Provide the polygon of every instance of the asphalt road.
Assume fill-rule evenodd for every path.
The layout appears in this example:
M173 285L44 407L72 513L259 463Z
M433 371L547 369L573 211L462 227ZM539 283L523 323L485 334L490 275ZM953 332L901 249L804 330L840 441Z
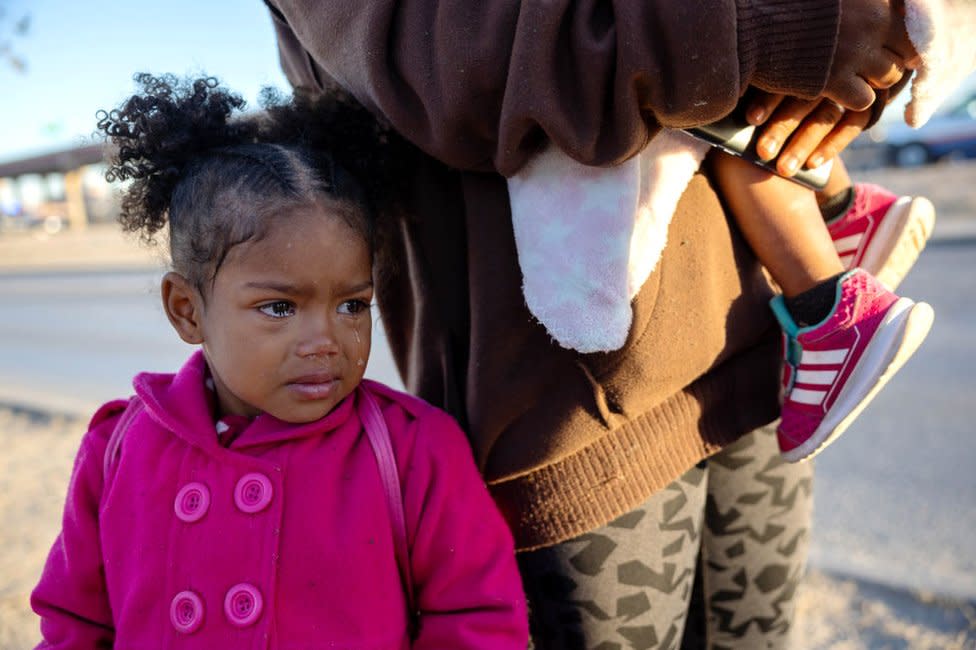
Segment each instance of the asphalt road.
M815 522L812 562L819 567L870 578L884 584L915 586L935 592L972 599L976 594L976 339L976 301L976 237L966 237L933 240L899 290L900 294L931 303L936 313L934 328L918 352L889 383L839 441L818 457L815 478Z
M841 439L818 458L815 485L816 510L811 561L814 566L902 588L918 589L976 600L976 346L972 340L976 318L976 237L964 236L933 241L902 288L902 294L929 301L936 310L936 325L922 348ZM175 336L158 306L155 272L17 272L0 275L0 402L88 415L94 406L107 399L128 394L131 375L141 370L172 371L191 350ZM400 386L378 326L367 376Z
M86 414L106 400L130 394L131 376L143 370L172 372L182 364L193 348L180 340L167 321L160 305L158 272L110 272L92 271L9 273L0 275L0 402L76 414ZM374 326L374 347L367 368L367 376L401 388L379 321Z

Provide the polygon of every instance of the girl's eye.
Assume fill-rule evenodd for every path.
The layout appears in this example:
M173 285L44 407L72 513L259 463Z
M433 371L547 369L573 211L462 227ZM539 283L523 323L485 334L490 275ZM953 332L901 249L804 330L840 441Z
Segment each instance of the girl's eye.
M260 306L259 310L263 313L274 318L283 318L294 315L295 311L295 307L292 303L285 301L276 301Z
M358 299L354 299L343 302L338 309L339 313L353 315L361 313L370 309L370 305L368 302Z

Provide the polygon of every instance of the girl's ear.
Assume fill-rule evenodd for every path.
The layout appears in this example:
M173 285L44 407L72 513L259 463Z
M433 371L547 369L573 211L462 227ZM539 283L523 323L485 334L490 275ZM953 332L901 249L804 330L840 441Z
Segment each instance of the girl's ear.
M174 272L168 272L163 276L161 284L161 294L164 309L169 320L183 341L190 344L199 344L204 341L202 324L203 308L203 301L198 290L182 276Z

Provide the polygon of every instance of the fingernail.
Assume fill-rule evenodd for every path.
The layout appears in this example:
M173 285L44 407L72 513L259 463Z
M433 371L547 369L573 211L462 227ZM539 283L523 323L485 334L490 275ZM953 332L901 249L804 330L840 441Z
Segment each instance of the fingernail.
M766 111L761 107L755 107L748 110L747 118L750 123L754 125L758 125L762 124L766 117Z
M810 164L814 167L818 167L822 165L825 161L822 155L818 154L814 154L810 159Z
M796 172L799 166L799 161L794 155L789 155L782 159L781 163L790 174L792 174Z
M764 138L759 144L759 154L766 160L772 159L778 153L780 145L778 141L772 138Z

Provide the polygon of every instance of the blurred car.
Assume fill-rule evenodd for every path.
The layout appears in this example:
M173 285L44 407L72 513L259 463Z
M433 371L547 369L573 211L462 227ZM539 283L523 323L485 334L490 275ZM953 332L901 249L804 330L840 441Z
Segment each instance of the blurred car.
M50 214L45 216L40 216L28 213L21 212L16 214L0 214L0 232L40 230L51 235L58 233L66 227L66 222L65 218L59 215Z
M916 166L948 158L976 158L976 90L972 90L960 99L947 104L919 129L914 129L902 122L880 123L868 131L866 135L873 144L880 146L883 159L888 164L905 167Z

